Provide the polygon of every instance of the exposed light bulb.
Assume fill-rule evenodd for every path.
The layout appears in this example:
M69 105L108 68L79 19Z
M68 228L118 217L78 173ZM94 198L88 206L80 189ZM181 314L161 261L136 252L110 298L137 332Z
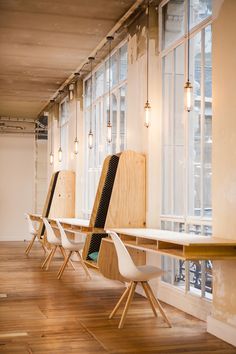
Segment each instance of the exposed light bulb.
M193 88L189 80L185 83L184 89L185 91L185 109L189 112L191 111L193 107L192 106L192 94Z
M93 134L91 130L88 135L88 145L89 149L92 149L93 145Z
M58 161L61 162L62 160L62 151L61 146L58 151Z
M107 142L110 143L112 142L112 126L110 122L108 122L107 127Z
M79 144L77 137L76 137L74 141L74 154L78 155L76 154L78 154Z
M74 94L74 84L70 84L69 87L69 100L73 100Z
M150 124L151 111L151 107L148 101L145 104L144 108L145 114L145 118L144 123L145 127L147 127L148 128Z
M52 152L51 151L49 158L50 156L50 165L52 165L54 160L54 156Z

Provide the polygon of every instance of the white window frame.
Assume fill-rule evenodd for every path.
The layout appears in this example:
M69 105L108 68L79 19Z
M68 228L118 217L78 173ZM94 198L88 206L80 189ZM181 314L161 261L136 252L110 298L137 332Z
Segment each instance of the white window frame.
M185 169L184 183L185 187L184 210L184 215L181 216L172 214L174 215L161 214L160 219L161 223L167 222L175 223L184 224L185 232L189 232L192 225L200 226L201 234L204 234L204 228L207 227L212 228L212 218L201 215L199 217L195 216L188 216L188 198L189 194L188 189L189 157L188 131L188 112L184 111L184 120L185 124L184 128L185 140L184 147L185 165ZM159 6L159 49L161 64L161 72L163 76L163 58L170 53L174 54L174 50L183 43L185 55L184 59L185 73L185 79L187 76L187 44L187 26L185 20L185 28L184 35L172 43L166 48L162 50L162 34L163 28L162 11L163 7L171 0L164 0ZM209 16L190 30L190 39L200 32L202 36L201 47L201 53L203 53L205 44L204 31L206 27L212 24L212 16ZM184 291L185 293L189 293L190 289L189 274L188 270L189 268L189 262L185 261L186 269L186 275ZM201 119L201 165L203 165L204 157L203 158L204 144L204 123ZM205 110L204 104L205 99L204 92L201 92L201 115L203 115ZM201 170L201 204L203 203L203 167ZM205 284L202 284L200 295L202 298L206 298ZM163 131L162 129L161 142L161 148L162 162L163 160ZM204 266L205 262L201 262L202 272L202 283L204 282ZM204 84L205 76L204 67L201 72L201 80ZM173 176L174 167L172 162L170 174ZM185 0L185 17L187 13L187 3ZM163 189L163 172L161 175L161 185ZM161 194L161 205L163 208L163 194ZM172 270L174 275L174 260L172 260ZM172 281L170 285L174 286L174 278ZM201 205L201 214L203 212L203 205ZM169 108L173 113L173 106ZM173 188L174 179L171 178ZM171 209L173 210L173 197L172 200L172 205ZM160 96L163 97L163 89ZM174 90L174 86L172 83L172 90ZM172 64L174 67L174 63L172 59ZM172 112L172 117L174 120L174 116ZM162 166L162 172L163 170L163 164Z

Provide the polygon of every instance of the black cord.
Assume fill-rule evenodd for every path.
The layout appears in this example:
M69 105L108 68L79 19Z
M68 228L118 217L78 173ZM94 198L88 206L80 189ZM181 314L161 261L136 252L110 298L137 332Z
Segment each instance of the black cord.
M147 34L146 38L147 42L147 103L149 99L149 7L150 5L148 1L147 12Z

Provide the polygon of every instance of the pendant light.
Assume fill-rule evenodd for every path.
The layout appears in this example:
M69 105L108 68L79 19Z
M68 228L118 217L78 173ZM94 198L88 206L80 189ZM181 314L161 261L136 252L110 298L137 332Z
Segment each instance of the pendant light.
M147 88L146 86L147 94L147 98L146 102L144 106L144 111L145 115L144 126L148 128L150 124L151 108L149 101L149 15L150 5L148 0L148 3L146 13L147 22L146 25L146 34L147 32L146 38L147 44L146 48L147 52L147 70L146 74L147 80Z
M93 141L92 124L92 114L93 112L92 107L93 99L92 98L93 94L93 81L92 66L93 60L96 58L92 57L87 58L89 59L91 66L91 81L90 98L90 127L88 137L88 145L89 149L92 149L93 147Z
M52 142L53 136L52 126L53 122L53 116L51 113L51 142L50 146L52 147L50 148L49 161L51 166L53 163L54 158L53 154L52 150L53 152L52 144L53 146ZM48 120L49 115L50 114L46 111L44 112L43 113L44 117L47 117ZM51 102L54 102L54 100L51 100Z
M75 133L74 148L74 154L76 155L78 154L79 144L77 135L78 133L78 124L77 109L77 94L75 94L75 106L76 104L75 108L76 122L75 132L76 134Z
M190 0L188 0L188 4L187 11L188 9L187 16L187 80L184 86L185 96L185 107L186 111L190 112L192 109L192 94L193 88L189 78L190 70Z
M107 142L110 144L112 141L112 132L111 115L111 78L111 43L114 38L115 37L109 36L108 35L107 40L109 43L109 73L108 77L109 81L108 101L108 111L107 128Z
M74 96L74 84L72 83L68 85L70 86L68 87L69 91L69 99L70 101L73 100Z
M50 151L51 149L50 156L50 165L53 165L54 160L53 147L53 115L51 115L51 147Z
M59 142L58 157L58 161L61 162L62 160L62 155L61 140L61 121L59 117Z

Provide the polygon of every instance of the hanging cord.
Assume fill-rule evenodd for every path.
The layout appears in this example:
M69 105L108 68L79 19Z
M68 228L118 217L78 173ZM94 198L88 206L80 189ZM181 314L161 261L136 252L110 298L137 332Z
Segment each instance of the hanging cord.
M53 114L51 114L51 153L52 155L53 147Z
M146 23L147 29L147 34L146 38L147 42L147 104L149 101L149 12L150 4L148 0L147 11L147 25Z
M76 142L77 140L77 128L78 124L77 119L77 88L76 86L75 98L75 102L76 108L75 106L76 120Z
M92 75L93 66L92 62L94 58L93 57L89 57L90 62L91 66L91 81L90 96L90 107L91 105L90 110L90 134L92 131L92 110L93 94L93 73Z
M111 38L109 41L109 95L108 93L109 99L109 105L108 120L108 125L110 125L110 110L111 106L110 102L111 98L110 96L111 88Z
M188 7L187 11L188 9L187 18L187 56L188 60L187 69L187 81L189 82L190 63L190 0L188 0Z

